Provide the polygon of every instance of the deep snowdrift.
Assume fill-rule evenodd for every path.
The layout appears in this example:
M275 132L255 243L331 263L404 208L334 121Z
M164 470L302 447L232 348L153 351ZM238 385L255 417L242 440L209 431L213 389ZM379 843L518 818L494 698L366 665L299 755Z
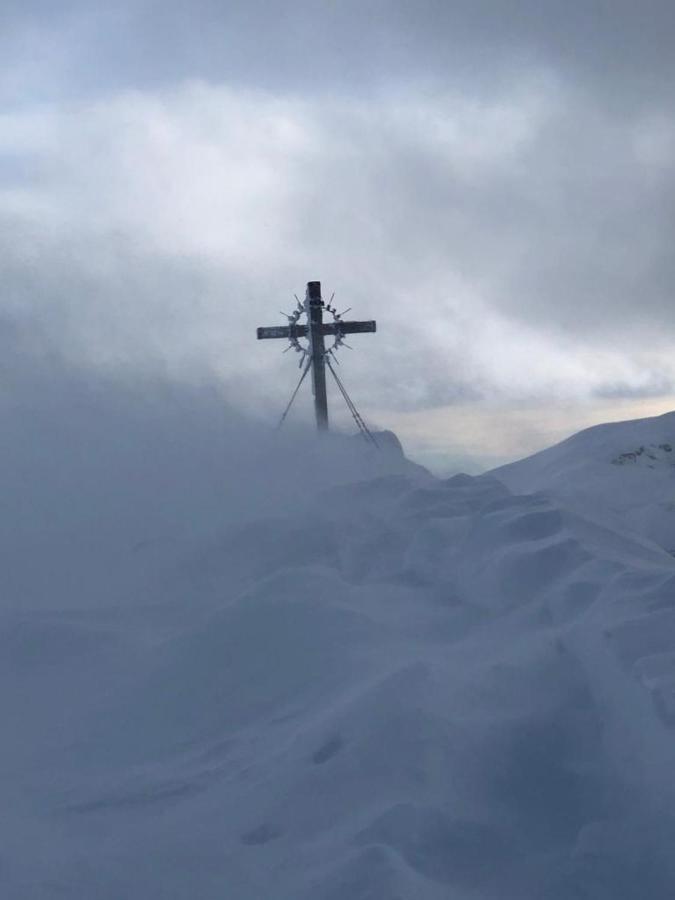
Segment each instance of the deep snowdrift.
M572 440L573 464L560 448L499 473L516 493L492 475L434 480L392 452L376 458L353 441L286 440L269 445L255 429L220 434L191 406L189 438L182 415L122 415L94 444L87 414L78 418L78 448L95 446L100 457L51 449L49 466L15 452L33 509L24 508L20 534L4 523L13 558L0 625L4 738L0 750L3 804L0 882L4 898L303 900L541 900L666 900L675 889L673 793L675 764L675 560L643 530L635 535L633 469L604 458L669 439L651 423L632 423L627 436L601 442L593 430ZM62 520L53 528L32 518L43 497ZM88 464L75 511L67 506L83 458ZM554 493L577 477L582 480L572 503ZM38 416L43 439L54 448L53 427ZM666 485L671 471L643 470Z

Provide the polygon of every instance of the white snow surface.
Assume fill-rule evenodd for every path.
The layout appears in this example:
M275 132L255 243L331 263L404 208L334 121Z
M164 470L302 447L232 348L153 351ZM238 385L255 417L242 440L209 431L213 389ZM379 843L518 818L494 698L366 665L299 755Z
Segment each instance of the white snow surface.
M568 507L610 523L613 527L644 535L670 552L675 552L675 411L657 417L596 426L585 430L556 445L529 458L494 470L493 474L516 492L545 491Z
M489 475L438 480L405 461L390 437L387 451L375 455L351 439L271 438L260 430L222 433L195 412L101 414L98 397L95 416L87 401L63 440L48 413L33 411L30 440L10 415L4 459L4 586L0 625L3 738L1 743L0 896L9 900L187 900L662 900L675 896L675 564L671 500L675 471L664 448L651 465L611 462L622 454L675 441L675 415L589 430L542 454Z

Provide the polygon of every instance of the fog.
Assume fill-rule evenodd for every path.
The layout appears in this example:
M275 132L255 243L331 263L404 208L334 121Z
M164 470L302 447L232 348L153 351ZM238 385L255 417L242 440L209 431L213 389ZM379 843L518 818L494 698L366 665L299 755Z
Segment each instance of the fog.
M0 400L0 488L2 495L0 568L3 582L2 605L16 609L102 607L108 603L143 604L165 600L173 569L189 560L192 553L246 523L301 510L324 490L404 466L400 456L377 453L357 437L317 439L315 430L291 424L279 432L232 409L217 384L188 385L148 376L127 381L78 369L60 359L28 352L24 346L21 351L9 349L4 358L7 373Z

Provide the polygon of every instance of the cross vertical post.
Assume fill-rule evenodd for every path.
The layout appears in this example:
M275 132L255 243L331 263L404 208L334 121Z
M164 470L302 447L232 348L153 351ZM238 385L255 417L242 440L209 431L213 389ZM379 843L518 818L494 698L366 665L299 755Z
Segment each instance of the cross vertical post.
M323 431L328 429L328 412L325 365L325 349L323 323L323 307L321 293L321 282L315 281L307 284L305 307L308 325L308 334L311 358L312 376L312 384L317 430Z

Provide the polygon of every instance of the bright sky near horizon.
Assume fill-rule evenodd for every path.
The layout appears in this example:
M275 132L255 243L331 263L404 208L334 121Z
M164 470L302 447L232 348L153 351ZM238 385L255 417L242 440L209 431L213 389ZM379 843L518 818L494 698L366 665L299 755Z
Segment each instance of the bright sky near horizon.
M655 414L674 408L674 333L675 111L673 107L675 8L669 0L556 0L405 0L248 2L51 2L10 2L0 12L0 102L0 302L6 368L13 360L56 356L81 370L221 385L226 402L274 424L295 384L296 370L277 345L255 341L255 326L276 324L308 280L316 279L359 319L377 318L378 334L355 337L341 373L358 406L374 425L398 431L410 455L440 471L488 466L529 453L597 421ZM294 414L309 417L308 396Z

